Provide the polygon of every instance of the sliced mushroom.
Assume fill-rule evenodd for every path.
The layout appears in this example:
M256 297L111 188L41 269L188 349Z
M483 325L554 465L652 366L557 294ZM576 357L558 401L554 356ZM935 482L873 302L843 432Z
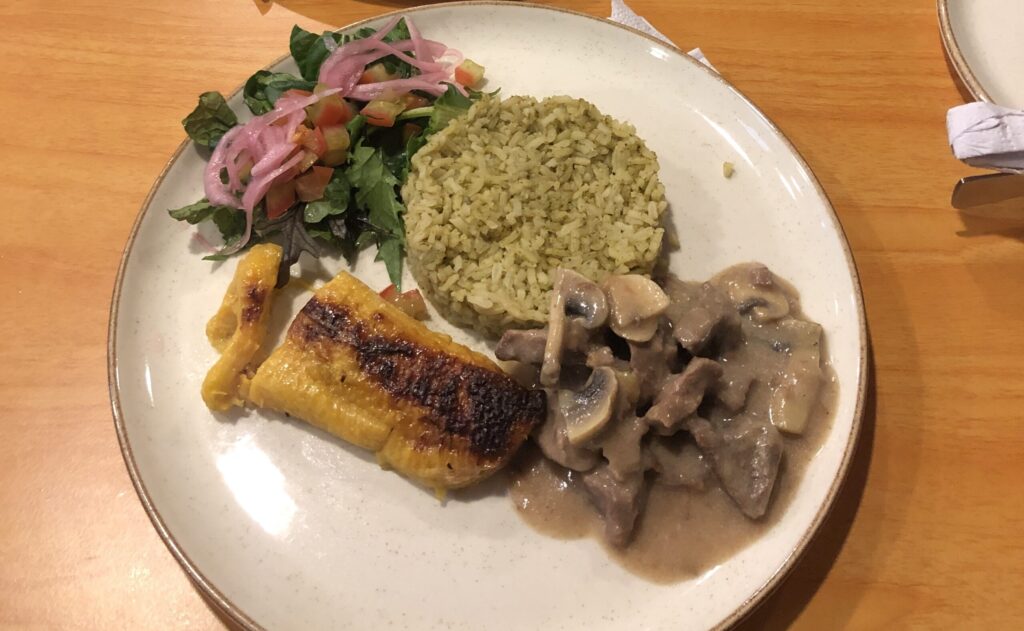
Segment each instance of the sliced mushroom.
M655 282L645 276L635 275L617 275L608 277L602 284L609 303L609 325L613 332L625 339L636 342L644 342L650 340L657 331L659 319L669 305L669 298Z
M555 270L553 286L549 301L549 312L548 329L540 375L541 386L550 387L557 387L560 375L564 333L566 318L565 308L566 296L564 289L566 283L565 276L566 271L560 268Z
M784 369L772 385L769 413L772 424L779 429L789 433L800 434L804 431L812 409L818 398L823 375L820 364L820 351L821 327L815 323L786 318L778 323L779 338L786 338L789 356Z
M616 396L618 391L618 381L613 370L607 367L599 367L594 370L581 390L577 392L563 390L559 392L559 410L564 419L566 435L572 445L580 445L598 433L614 416Z
M599 286L585 277L569 270L562 270L562 289L565 294L565 309L569 315L580 316L583 326L589 330L594 330L604 325L608 316L608 306L606 296Z
M557 396L548 395L548 418L534 434L534 439L546 457L562 466L577 472L585 472L597 466L601 460L599 453L595 450L571 444L568 440L565 429L565 420L561 413L560 405Z

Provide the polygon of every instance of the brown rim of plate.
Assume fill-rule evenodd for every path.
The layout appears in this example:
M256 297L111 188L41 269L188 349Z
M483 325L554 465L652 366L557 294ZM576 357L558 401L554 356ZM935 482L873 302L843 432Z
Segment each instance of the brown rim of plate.
M994 102L973 73L963 55L955 36L949 14L949 0L937 0L938 19L942 43L947 56L964 85L976 100L990 103Z
M848 473L853 456L856 451L866 396L868 363L868 335L862 291L856 265L845 233L829 198L803 157L779 128L744 95L716 72L691 57L679 48L636 29L602 18L566 9L517 1L466 0L429 5L394 11L361 20L336 30L341 31L360 27L383 18L456 6L506 6L558 12L601 22L632 33L670 50L701 69L759 114L772 131L780 137L810 177L816 191L826 206L833 225L840 237L849 272L853 281L860 341L859 379L856 390L856 402L850 432L839 468L825 499L811 523L791 553L770 578L731 613L712 628L716 630L728 628L745 618L775 590L789 574L830 511ZM154 505L140 476L127 435L122 413L117 380L116 332L118 309L126 265L143 218L157 190L164 180L170 168L191 142L186 138L165 165L146 197L135 220L120 261L111 302L108 330L108 385L115 427L122 455L134 487L146 512L162 540L207 601L232 621L247 630L264 631L262 627L213 585L178 544ZM269 70L287 58L287 53L264 68ZM241 85L227 99L233 98L241 89ZM941 17L945 2L939 0Z

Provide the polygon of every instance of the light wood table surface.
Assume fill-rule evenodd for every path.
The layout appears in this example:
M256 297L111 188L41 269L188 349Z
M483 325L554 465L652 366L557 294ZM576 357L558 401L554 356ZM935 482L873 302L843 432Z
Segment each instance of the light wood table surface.
M745 624L748 629L1007 628L1024 617L1024 368L1024 222L964 221L948 204L952 183L972 171L951 158L945 138L944 111L963 100L943 57L933 0L633 0L632 6L683 48L700 45L721 71L775 121L805 156L834 203L852 245L862 280L873 347L873 379L859 452L836 508L790 578ZM224 627L165 549L135 496L118 449L106 393L106 330L109 302L119 257L135 215L154 179L184 135L179 123L204 90L231 91L255 70L284 53L293 22L310 29L333 27L407 5L400 0L356 1L152 0L17 1L1 2L0 75L0 312L0 629L214 629ZM559 5L602 16L609 12L606 1L562 0Z

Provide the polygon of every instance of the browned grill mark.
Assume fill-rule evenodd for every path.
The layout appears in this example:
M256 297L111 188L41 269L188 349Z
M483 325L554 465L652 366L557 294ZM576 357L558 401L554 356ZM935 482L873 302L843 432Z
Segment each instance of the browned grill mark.
M400 338L386 338L368 331L363 322L353 317L346 308L321 301L314 297L302 309L291 332L308 344L324 338L347 346L355 352L361 370L394 397L410 401L428 411L424 418L440 432L439 438L457 436L466 438L473 453L480 457L491 458L503 455L513 435L520 431L527 432L543 419L546 412L545 393L525 389L504 373L469 364L450 355Z
M246 293L245 307L244 305L241 315L242 321L250 324L258 320L262 312L264 300L267 291L259 284L251 285Z

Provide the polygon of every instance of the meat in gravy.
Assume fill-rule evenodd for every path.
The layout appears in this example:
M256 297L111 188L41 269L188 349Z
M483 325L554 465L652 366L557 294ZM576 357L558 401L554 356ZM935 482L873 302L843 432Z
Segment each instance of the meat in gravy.
M796 292L762 264L734 265L707 282L687 282L670 275L659 284L640 276L613 276L599 285L566 269L556 272L549 326L544 330L506 331L496 350L498 358L536 366L538 379L548 392L548 416L513 469L512 496L521 514L534 526L553 535L575 537L600 532L615 557L632 570L657 580L677 580L709 567L748 542L783 509L807 461L827 432L834 383L821 355L822 328L801 316Z

